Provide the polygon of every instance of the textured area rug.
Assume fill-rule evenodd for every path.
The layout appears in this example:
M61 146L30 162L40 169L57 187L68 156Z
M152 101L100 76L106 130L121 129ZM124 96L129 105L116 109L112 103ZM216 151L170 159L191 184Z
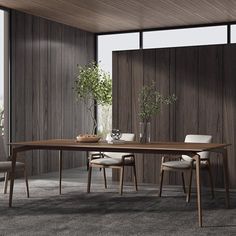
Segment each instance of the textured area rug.
M94 173L92 180L91 193L86 193L87 172L83 169L64 170L62 195L58 195L58 182L56 173L39 176L30 179L30 199L26 198L24 181L20 179L16 180L12 208L8 208L8 195L0 194L0 235L20 235L24 236L31 235L116 235L236 235L236 193L231 193L231 209L225 209L225 198L223 191L216 191L216 199L211 200L211 195L207 191L203 191L203 228L198 228L196 204L196 197L194 193L190 204L185 203L185 197L180 187L172 186L163 189L163 198L158 198L158 186L150 185L139 185L139 191L135 192L131 182L124 187L124 196L119 196L118 191L118 184L108 181L108 189L104 190L102 178L102 174L98 172ZM1 182L0 187L4 184Z

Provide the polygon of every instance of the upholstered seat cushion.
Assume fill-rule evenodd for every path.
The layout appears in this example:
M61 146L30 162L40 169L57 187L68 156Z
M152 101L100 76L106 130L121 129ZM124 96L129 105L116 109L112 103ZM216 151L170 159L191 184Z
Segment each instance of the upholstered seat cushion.
M187 169L191 168L191 162L185 161L170 161L162 163L162 166L165 167L179 169Z
M12 162L10 161L1 161L0 164L0 171L5 171L3 172L10 170L11 170L12 166ZM23 169L25 165L24 163L20 162L16 162L16 169Z
M179 169L189 169L191 166L191 162L182 160L183 161L171 161L165 162L162 164L164 168L165 167ZM200 163L200 167L203 168L207 166L207 161L203 160ZM193 168L196 168L196 164L197 163L193 162Z
M99 159L95 159L90 161L91 164L95 164L100 165L108 166L121 165L122 163L122 159L120 158L101 158ZM128 164L134 163L132 162L134 161L130 158L126 158L125 161L126 166Z

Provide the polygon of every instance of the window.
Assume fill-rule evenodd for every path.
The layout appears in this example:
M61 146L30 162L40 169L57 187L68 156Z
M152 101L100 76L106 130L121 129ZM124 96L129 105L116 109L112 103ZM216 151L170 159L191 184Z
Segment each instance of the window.
M185 46L204 45L219 44L223 44L227 43L227 26L225 25L223 26L211 26L207 27L189 28L184 29L166 30L151 31L143 33L143 48L155 48L176 47Z
M3 128L4 120L3 122L4 116L4 80L4 11L0 10L0 135L4 134L3 133L4 127Z
M231 31L231 37L230 42L232 43L236 43L236 25L231 25L230 29Z
M126 50L139 49L139 33L125 33L123 34L122 34L99 35L97 39L98 39L98 61L102 69L108 72L112 75L112 51L119 50ZM98 126L98 133L105 137L107 133L111 132L112 124L112 110L110 106L108 107L104 107L98 106L97 114ZM115 128L119 128L117 127L112 127Z
M8 85L9 81L9 47L8 49L9 42L8 44L9 37L8 33L9 31L8 27L9 19L8 12L3 10L0 10L0 135L4 135L4 139L6 143L9 141L8 123L8 119L9 97L8 99L9 91L8 93L9 87Z
M8 99L8 83L9 67L8 38L9 40L8 33L8 12L4 11L0 9L0 135L4 137L3 138L5 144L5 149L7 152L7 145L6 145L9 141L8 124ZM5 160L6 156L0 156L0 161ZM1 153L3 153L3 150L1 150ZM1 174L0 179L2 176Z

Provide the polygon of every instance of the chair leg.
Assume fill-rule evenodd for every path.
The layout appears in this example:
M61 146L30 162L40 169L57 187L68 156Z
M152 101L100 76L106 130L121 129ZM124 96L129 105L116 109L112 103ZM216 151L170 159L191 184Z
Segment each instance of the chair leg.
M192 178L192 172L193 172L191 168L190 173L189 184L187 198L186 197L186 202L189 203L190 202L191 192Z
M89 166L88 174L88 178L87 189L87 193L90 193L91 181L92 170L92 166Z
M159 197L161 197L162 193L163 179L164 175L164 171L161 167L160 175L160 179L159 183L160 187L159 192Z
M123 193L123 188L124 174L124 167L123 165L120 169L120 195L124 194Z
M133 166L134 180L135 190L138 191L137 181L136 168L134 164Z
M89 160L87 160L87 172L89 169Z
M3 192L5 195L7 192L8 182L9 176L9 172L6 172L5 175L4 187Z
M211 167L210 160L207 160L208 168L207 168L209 175L210 183L211 187L212 199L214 199L214 187L212 173Z
M59 194L61 194L61 190L62 178L62 150L59 150Z
M184 193L186 193L185 182L184 176L184 172L181 173L182 178L182 182L183 188Z
M24 172L25 178L26 188L27 194L27 198L29 198L29 188L28 179L27 170L25 166Z
M89 152L87 150L86 154L87 158L87 172L89 169Z
M104 180L105 189L107 189L107 185L106 172L105 168L103 168L103 172Z

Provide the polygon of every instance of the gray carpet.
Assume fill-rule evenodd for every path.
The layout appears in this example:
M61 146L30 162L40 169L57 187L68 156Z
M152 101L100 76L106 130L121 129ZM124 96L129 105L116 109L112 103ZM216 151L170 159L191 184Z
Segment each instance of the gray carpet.
M92 181L93 182L90 194L86 194L86 183L87 172L83 169L72 169L74 170L64 171L63 186L63 194L59 196L58 191L57 173L35 177L30 179L30 193L31 197L27 199L25 193L25 188L23 180L16 180L13 202L13 208L8 208L8 196L0 193L0 235L46 235L44 236L53 235L236 235L236 193L231 193L231 209L225 209L225 201L223 192L217 191L215 200L211 200L210 193L203 191L203 228L199 228L197 222L196 199L195 194L190 204L186 204L184 196L180 187L164 187L163 198L157 196L157 186L151 185L139 185L140 190L135 192L131 183L125 187L123 196L119 196L117 192L118 187L116 183L110 183L109 189L104 191L101 172L94 173ZM3 183L0 183L1 188Z

